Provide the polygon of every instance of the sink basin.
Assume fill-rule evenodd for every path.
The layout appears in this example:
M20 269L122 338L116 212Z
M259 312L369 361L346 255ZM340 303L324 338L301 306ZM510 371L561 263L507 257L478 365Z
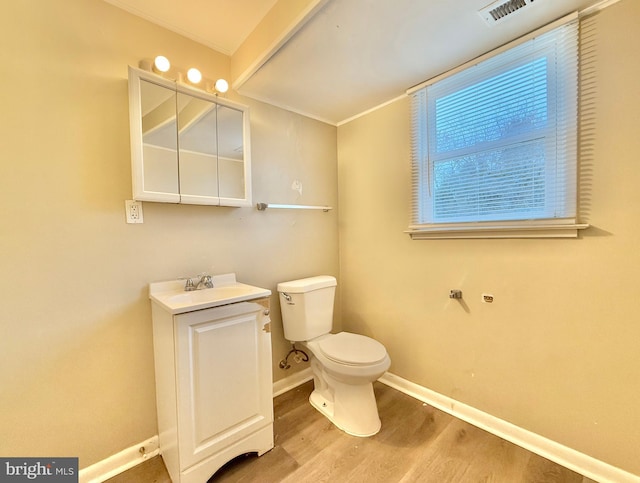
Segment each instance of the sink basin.
M180 280L154 283L150 284L150 298L172 314L177 314L260 298L271 296L270 290L237 282L234 274L226 274L212 277L214 288L191 291L184 291L185 280Z

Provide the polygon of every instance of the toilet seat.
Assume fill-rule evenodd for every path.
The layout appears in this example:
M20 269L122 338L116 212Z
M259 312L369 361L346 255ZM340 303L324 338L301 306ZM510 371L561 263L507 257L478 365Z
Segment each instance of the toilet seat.
M361 365L369 365L378 363L382 361L388 356L385 347L379 342L371 338L362 335L345 332L339 332L341 333L329 335L318 342L318 347L325 357L337 363L356 366Z

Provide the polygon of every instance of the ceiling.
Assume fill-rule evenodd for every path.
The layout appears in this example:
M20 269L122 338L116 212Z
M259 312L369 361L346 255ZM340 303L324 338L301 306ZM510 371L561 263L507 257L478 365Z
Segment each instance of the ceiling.
M537 0L496 25L489 26L477 12L492 0L328 0L320 10L300 28L253 73L236 88L241 94L333 124L338 124L400 96L410 87L459 65L573 11L607 5L619 0ZM151 0L106 0L117 6L229 55L234 53L278 0L182 0L178 2Z
M108 2L129 12L198 42L222 53L229 55L233 54L278 0L181 0L177 1L165 0L105 0Z

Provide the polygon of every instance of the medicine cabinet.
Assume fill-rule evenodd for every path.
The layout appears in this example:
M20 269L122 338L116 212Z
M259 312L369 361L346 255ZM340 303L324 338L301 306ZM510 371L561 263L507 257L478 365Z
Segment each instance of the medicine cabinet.
M247 107L146 71L129 67L129 95L133 196L134 200L174 203L232 206L252 206L251 195L251 167L249 137L249 112Z

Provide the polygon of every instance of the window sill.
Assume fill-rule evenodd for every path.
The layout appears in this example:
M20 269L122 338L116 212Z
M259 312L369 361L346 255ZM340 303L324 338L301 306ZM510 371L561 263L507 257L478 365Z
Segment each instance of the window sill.
M579 230L587 229L589 224L557 224L523 225L496 225L459 226L451 225L443 226L429 225L411 226L407 232L413 240L442 239L487 239L510 238L577 238Z

